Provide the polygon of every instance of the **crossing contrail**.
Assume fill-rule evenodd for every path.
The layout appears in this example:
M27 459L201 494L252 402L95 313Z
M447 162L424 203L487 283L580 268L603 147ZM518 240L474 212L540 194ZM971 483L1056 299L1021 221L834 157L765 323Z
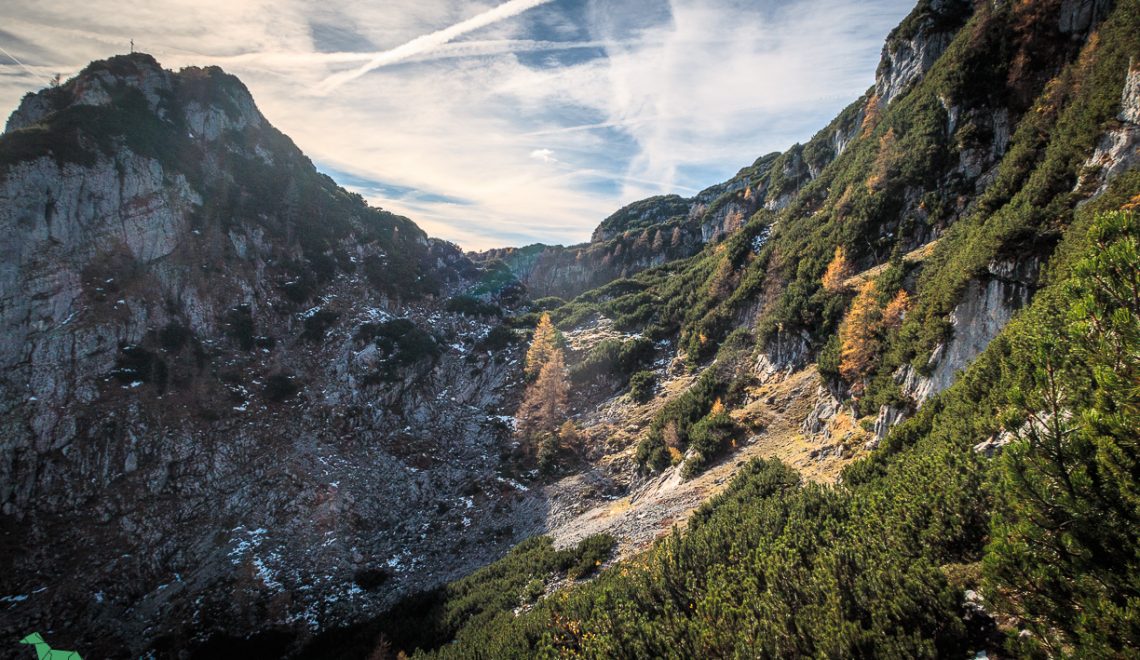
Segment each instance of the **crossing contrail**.
M361 67L329 76L318 86L318 92L327 93L376 69L424 53L440 46L464 34L512 17L536 7L547 3L552 0L509 0L494 8L451 26L416 38L392 49L378 53L369 61Z
M0 51L15 63L23 69L30 75L36 78L42 78L42 76L31 69L8 51L2 47L0 47Z

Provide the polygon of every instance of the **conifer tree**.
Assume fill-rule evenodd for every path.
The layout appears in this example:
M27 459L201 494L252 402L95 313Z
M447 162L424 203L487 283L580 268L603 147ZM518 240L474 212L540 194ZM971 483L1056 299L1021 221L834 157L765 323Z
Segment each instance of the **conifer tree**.
M542 368L558 347L560 340L559 333L552 323L549 313L544 311L535 329L532 341L527 353L525 360L524 372L528 379L532 379L538 376Z
M854 274L854 270L847 259L845 249L841 246L836 247L832 260L828 266L822 279L822 284L825 290L831 293L837 293L843 290L844 282Z
M569 396L569 385L562 349L555 347L542 366L537 378L528 388L517 414L519 435L527 446L533 449L536 443L543 435L552 433L562 425L568 412Z
M680 247L683 241L683 236L681 230L682 229L678 226L674 228L671 237L670 244L672 248Z
M874 281L868 281L863 285L855 299L840 330L840 374L847 382L852 384L853 393L861 392L864 385L862 381L872 371L878 352L880 343L879 334L882 315L877 299L878 293Z
M1079 657L1114 657L1140 648L1140 432L1140 261L1140 221L1134 214L1120 213L1099 217L1092 231L1088 256L1076 264L1065 291L1034 317L1022 320L1022 333L1007 364L1014 382L1004 426L1016 439L1002 454L1003 471L986 568L997 605L1018 615L1034 636L1018 640L1016 654L1057 653Z

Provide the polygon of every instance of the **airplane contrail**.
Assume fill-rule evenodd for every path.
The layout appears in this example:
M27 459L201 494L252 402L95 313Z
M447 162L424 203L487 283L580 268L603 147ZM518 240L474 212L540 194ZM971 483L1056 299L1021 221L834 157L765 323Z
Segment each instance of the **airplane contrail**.
M510 0L494 8L451 26L416 38L392 49L378 53L367 63L358 68L332 75L325 79L317 89L322 93L327 93L378 68L395 63L438 47L464 34L520 14L528 10L547 3L552 0Z

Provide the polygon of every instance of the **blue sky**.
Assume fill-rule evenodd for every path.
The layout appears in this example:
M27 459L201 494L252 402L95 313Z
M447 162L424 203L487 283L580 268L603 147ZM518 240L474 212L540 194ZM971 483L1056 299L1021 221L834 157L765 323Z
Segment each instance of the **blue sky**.
M53 73L74 74L89 61L129 50L130 39L169 68L215 64L241 77L270 121L292 137L324 172L378 206L407 215L432 234L472 249L537 242L572 243L584 241L599 221L625 203L662 192L689 195L727 178L760 155L806 140L872 83L884 37L913 6L913 0L494 0L481 1L395 0L372 2L285 0L155 0L145 3L122 0L8 0L0 10L0 109L10 112L25 92L43 86Z

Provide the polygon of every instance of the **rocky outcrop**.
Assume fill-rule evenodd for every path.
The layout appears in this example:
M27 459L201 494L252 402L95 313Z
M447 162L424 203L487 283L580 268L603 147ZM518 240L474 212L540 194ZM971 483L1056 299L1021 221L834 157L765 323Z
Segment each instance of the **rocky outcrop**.
M965 0L922 0L903 23L890 35L884 48L875 83L875 94L880 104L885 106L926 74L950 44L956 31L965 21L971 10L971 4Z
M674 259L685 258L698 252L703 244L699 230L694 224L676 221L660 226L628 231L608 240L569 247L540 245L512 248L493 249L471 255L472 259L483 264L502 263L524 286L532 300L552 295L569 300L581 293Z
M876 94L883 105L888 104L923 76L937 60L949 45L953 38L953 33L940 32L932 34L921 34L912 39L900 40L884 50L882 62L875 84Z
M1082 38L1097 24L1106 17L1113 5L1112 0L1064 0L1061 4L1059 23L1059 29L1062 33L1070 35L1075 38Z
M1120 124L1106 132L1099 142L1094 152L1085 164L1077 189L1091 192L1090 197L1096 197L1105 191L1113 178L1136 167L1140 162L1140 63L1134 60L1130 64L1121 97L1121 110L1117 117Z
M944 390L952 384L958 372L968 366L1001 331L1017 311L1027 303L1036 289L1040 260L1036 258L990 263L986 277L972 282L950 316L952 336L948 343L939 346L928 359L926 375L919 373L910 364L904 367L895 375L904 394L920 405L931 396Z
M884 404L880 408L874 424L873 431L874 437L878 440L885 439L891 428L907 418L906 411L896 406Z
M520 387L517 347L491 353L480 346L493 322L442 311L439 299L487 279L455 246L429 239L410 221L368 207L318 173L294 145L265 122L243 85L217 70L163 71L149 55L131 55L93 64L72 82L25 98L0 139L0 379L0 534L7 552L0 553L0 593L11 595L0 630L9 636L39 626L66 628L92 656L137 656L154 647L178 652L213 634L241 636L273 626L311 632L383 609L402 593L451 579L493 558L540 526L544 505L527 487L503 472L511 432L503 417L515 408Z

